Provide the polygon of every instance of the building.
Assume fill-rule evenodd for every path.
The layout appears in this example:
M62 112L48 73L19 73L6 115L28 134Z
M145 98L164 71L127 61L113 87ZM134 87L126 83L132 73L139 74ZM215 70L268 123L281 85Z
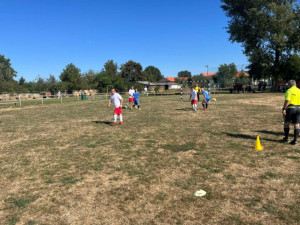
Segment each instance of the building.
M161 92L162 91L170 89L180 89L181 85L175 82L175 78L173 77L165 77L160 80L156 82L140 81L137 83L143 84L147 87L149 91L154 91L158 88Z
M234 76L239 77L243 74L247 77L250 77L250 75L244 71L241 71L239 72Z
M215 73L201 73L200 76L205 76L203 77L211 78L217 74Z

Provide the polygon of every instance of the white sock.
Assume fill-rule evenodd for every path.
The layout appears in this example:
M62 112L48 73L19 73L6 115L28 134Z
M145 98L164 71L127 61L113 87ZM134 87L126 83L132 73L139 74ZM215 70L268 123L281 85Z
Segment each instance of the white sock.
M117 122L117 114L114 114L114 122Z
M120 116L120 122L123 122L123 118L121 113L119 116Z

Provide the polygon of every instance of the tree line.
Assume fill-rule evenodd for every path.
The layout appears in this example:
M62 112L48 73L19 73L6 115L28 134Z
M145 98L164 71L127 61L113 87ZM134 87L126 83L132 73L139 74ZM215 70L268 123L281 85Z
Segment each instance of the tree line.
M209 83L212 85L217 85L222 88L225 88L232 87L234 83L246 85L248 85L250 81L251 77L247 76L246 77L245 71L241 71L241 72L240 76L236 76L238 72L237 67L234 62L229 64L222 64L218 67L218 71L213 76L209 77L204 76L200 74L192 75L190 71L186 70L178 72L176 82L178 83L187 82L185 81L198 83L201 85L205 85L206 87ZM184 78L186 79L181 79Z
M81 70L72 63L68 64L63 70L59 76L59 81L52 75L45 79L39 76L37 77L35 81L26 81L22 75L19 80L15 80L17 73L13 68L10 62L10 59L5 57L4 55L0 55L0 93L32 93L48 91L51 92L57 92L61 90L66 90L70 92L74 90L98 89L101 92L106 92L108 86L116 88L120 91L127 90L129 86L134 85L140 88L144 87L140 84L136 83L138 81L145 81L154 82L163 78L163 76L158 68L152 66L148 66L143 70L141 64L130 60L118 67L117 63L112 60L108 60L104 65L104 67L99 73L92 70L82 73Z

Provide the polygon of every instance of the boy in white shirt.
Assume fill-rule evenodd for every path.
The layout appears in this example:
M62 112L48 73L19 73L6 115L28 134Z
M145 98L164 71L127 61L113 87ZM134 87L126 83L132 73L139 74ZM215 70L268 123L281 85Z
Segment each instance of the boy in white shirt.
M135 91L133 85L130 90L129 88L129 102L127 103L125 108L126 108L132 103L134 103L134 99L135 101L134 96ZM132 109L132 105L130 108Z
M113 126L117 124L117 115L119 115L120 119L120 125L121 125L125 124L123 122L122 112L123 98L118 93L117 94L115 89L112 89L111 92L112 94L109 101L108 106L109 108L111 104L111 102L113 102L115 107L114 114L114 120L113 124L110 124Z
M193 86L190 94L190 96L191 104L194 111L197 111L197 93L194 87Z

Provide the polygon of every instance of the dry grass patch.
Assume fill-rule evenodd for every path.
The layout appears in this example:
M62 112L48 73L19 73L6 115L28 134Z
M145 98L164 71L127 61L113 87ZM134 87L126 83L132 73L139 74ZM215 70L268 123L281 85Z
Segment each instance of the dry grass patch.
M282 133L282 118L280 110L284 98L282 94L234 94L214 96L218 99L209 105L209 110L193 112L189 103L181 103L178 96L163 96L141 98L142 110L123 110L125 125L112 127L108 125L112 120L112 109L106 109L106 101L67 102L41 106L29 106L19 109L1 109L0 140L0 189L0 220L5 224L297 224L300 219L299 169L300 153L299 146L292 146L281 143ZM254 151L255 140L258 134L265 149L261 151ZM203 197L196 197L192 194L199 189L205 190L208 194Z

